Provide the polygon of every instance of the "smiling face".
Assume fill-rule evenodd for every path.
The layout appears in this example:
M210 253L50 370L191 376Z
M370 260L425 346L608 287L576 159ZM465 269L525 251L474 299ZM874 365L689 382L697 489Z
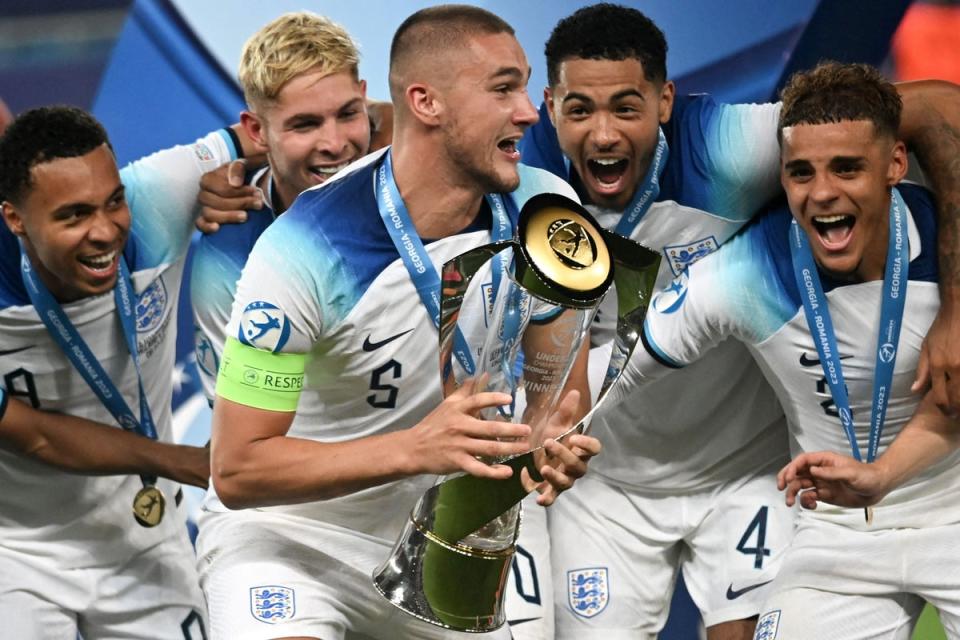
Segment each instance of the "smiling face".
M322 183L345 166L369 152L370 128L365 99L365 82L357 80L350 71L328 74L314 70L297 76L284 85L274 102L257 107L257 113L245 112L241 119L250 136L266 148L276 189L284 205L289 206L302 191Z
M522 49L514 36L507 33L473 35L465 51L456 55L464 57L462 63L457 60L456 74L448 86L440 91L445 115L440 125L446 157L453 167L470 182L479 185L484 193L511 192L519 185L518 163L520 159L517 144L525 129L539 119L526 91L530 69Z
M609 209L624 210L646 174L657 144L659 126L669 120L673 104L674 88L671 82L660 83L650 82L645 76L642 63L636 58L621 60L602 60L575 58L560 62L557 83L545 91L545 97L561 148L578 174L592 203Z
M877 134L874 124L868 120L845 120L837 123L793 125L782 129L781 179L792 213L807 235L816 262L836 278L861 281L881 279L886 261L890 188L902 179L907 169L905 145L889 136Z
M20 237L39 277L58 301L68 302L110 291L116 281L119 260L128 235L131 220L114 157L110 149L104 144L81 156L56 159L32 166L29 190L19 203L4 202L2 206L4 219L13 233Z

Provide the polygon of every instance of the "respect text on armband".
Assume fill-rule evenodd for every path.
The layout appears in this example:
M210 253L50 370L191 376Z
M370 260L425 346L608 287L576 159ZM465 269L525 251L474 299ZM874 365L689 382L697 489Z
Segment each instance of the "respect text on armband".
M249 406L278 411L295 411L299 395L305 386L304 356L293 354L276 354L259 350L242 344L235 339L229 337L221 361L217 385L217 394L226 398Z

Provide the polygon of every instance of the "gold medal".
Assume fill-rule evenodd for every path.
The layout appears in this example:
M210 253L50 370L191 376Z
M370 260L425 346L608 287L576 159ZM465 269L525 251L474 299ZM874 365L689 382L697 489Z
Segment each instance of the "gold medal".
M153 485L148 485L139 490L136 495L133 502L133 514L135 519L141 526L149 528L156 526L160 523L164 515L165 503L165 498L159 489Z

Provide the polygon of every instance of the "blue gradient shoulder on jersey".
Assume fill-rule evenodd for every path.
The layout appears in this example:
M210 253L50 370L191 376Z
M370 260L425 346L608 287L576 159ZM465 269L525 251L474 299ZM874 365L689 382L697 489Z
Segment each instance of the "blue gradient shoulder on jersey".
M217 233L200 235L194 252L191 273L191 291L196 292L192 301L195 311L202 313L201 306L210 309L221 309L224 316L229 318L236 289L236 285L250 252L258 239L274 220L273 211L266 209L247 211L247 220L241 224L222 225Z
M20 268L20 248L17 239L5 224L0 224L0 310L14 306L29 306L31 302L23 284Z
M177 217L170 215L170 210L174 205L171 198L171 185L166 182L163 175L144 166L134 163L123 168L120 173L131 215L131 228L124 254L132 272L148 269L173 261L187 251L194 221L188 216Z
M559 144L556 131L550 119L546 103L544 101L539 108L539 121L527 129L518 145L523 163L529 166L538 168L548 171L564 180L568 180L570 171Z
M126 188L126 197L131 213L132 222L130 235L125 252L131 272L153 268L176 260L187 252L194 227L194 221L191 215L195 202L183 203L183 193L176 193L177 186L172 184L168 175L155 169L149 156L123 167L120 172L121 181ZM208 162L215 157L203 140L184 146L199 157L202 162ZM231 159L236 159L237 149L226 129L216 132L226 143ZM190 178L191 173L198 170L194 167L180 178L189 178L192 187L200 177ZM179 211L175 208L189 206L190 211ZM165 153L172 150L158 152Z
M318 288L317 300L322 301L325 322L335 323L347 315L376 277L399 256L380 218L374 194L373 183L376 162L358 168L350 174L301 194L289 209L261 235L260 245L266 245L281 265L295 259L303 263L296 266L297 271L311 273Z
M715 280L707 285L713 290L723 292L727 316L731 319L739 337L754 343L762 342L795 316L801 304L792 271L788 243L788 229L793 216L783 203L756 218L716 252L691 268L698 276Z
M661 182L660 200L674 200L683 205L697 208L737 222L749 220L754 212L746 207L727 206L729 194L721 194L716 190L723 187L710 172L710 157L722 154L741 153L749 155L752 132L743 130L743 118L723 116L733 114L739 106L717 103L709 94L679 96L675 99L670 121L663 127L671 152Z
M910 211L921 240L921 253L911 261L909 271L909 280L932 282L939 282L938 243L938 220L936 208L932 193L927 189L919 185L908 183L900 183L897 187Z

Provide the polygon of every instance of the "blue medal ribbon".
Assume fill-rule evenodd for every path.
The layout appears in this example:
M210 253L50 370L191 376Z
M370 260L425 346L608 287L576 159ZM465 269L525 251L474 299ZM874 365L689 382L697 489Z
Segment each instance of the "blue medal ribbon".
M658 142L650 165L642 183L638 187L630 203L624 212L615 229L616 234L629 238L652 204L660 194L660 185L659 180L664 170L669 154L669 150L665 136L661 127L658 131Z
M378 207L382 220L435 327L439 329L440 315L440 296L441 284L440 277L414 227L393 176L391 151L388 150L377 170L375 190ZM497 194L487 194L486 198L492 211L493 223L491 233L494 242L512 238L512 225L502 197ZM461 331L457 328L454 340L453 352L468 375L473 375L476 368L471 352ZM506 265L499 255L493 258L493 292L498 291L501 276Z
M142 380L136 336L136 321L133 289L128 268L121 254L119 261L119 272L114 290L114 297L125 341L135 366L138 378L140 419L138 420L119 391L61 306L36 274L21 242L21 275L30 300L51 336L104 406L121 426L142 436L156 440L157 434ZM140 475L145 484L153 484L156 478Z
M898 191L892 189L889 216L889 239L884 278L873 388L871 417L866 462L872 462L876 456L889 398L903 314L909 270L909 239L905 231L905 205ZM850 445L853 456L858 462L863 460L857 440L834 330L826 299L806 234L794 219L790 231L790 248L795 277L802 300L807 324L816 345L825 377L838 410L841 423Z

